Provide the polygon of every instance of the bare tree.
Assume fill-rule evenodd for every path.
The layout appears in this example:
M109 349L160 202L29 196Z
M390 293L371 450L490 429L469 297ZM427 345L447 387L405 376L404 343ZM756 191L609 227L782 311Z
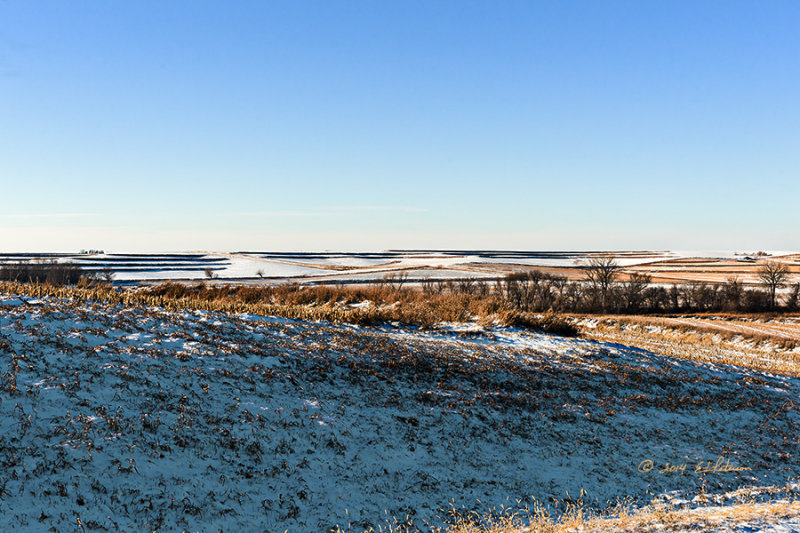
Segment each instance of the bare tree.
M617 277L621 268L611 255L601 255L590 258L587 265L584 267L587 279L594 288L599 291L601 298L601 306L604 313L607 308L607 297L609 289L613 284Z
M791 287L791 291L787 300L786 305L789 311L796 311L800 306L800 282L795 282Z
M384 283L396 290L401 290L403 286L408 280L409 276L408 272L401 272L399 273L394 273L386 274L383 278Z
M635 312L639 310L644 299L644 294L645 290L651 282L651 276L646 274L632 273L624 285L624 293L628 312Z
M778 288L784 285L788 277L788 269L785 264L774 261L768 261L758 272L759 278L765 287L768 289L770 297L770 308L774 310L776 303L776 293Z
M106 266L101 270L100 275L101 279L105 282L109 284L113 284L114 272L110 267Z
M215 277L215 275L214 271L211 267L207 267L204 269L204 273L207 279L211 279Z
M435 293L435 288L434 281L428 277L424 277L420 283L424 294L431 295Z
M722 292L724 301L724 308L728 311L734 311L739 309L744 295L744 288L742 283L737 277L733 276L732 277L728 277L722 288Z
M465 294L473 294L475 291L476 285L476 280L469 278L463 278L457 281L457 285L460 293Z

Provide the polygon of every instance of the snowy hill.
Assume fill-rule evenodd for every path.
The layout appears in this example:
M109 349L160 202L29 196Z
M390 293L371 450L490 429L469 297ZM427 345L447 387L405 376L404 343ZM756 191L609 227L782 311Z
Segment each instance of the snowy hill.
M750 485L783 485L800 471L797 403L800 380L672 359L617 345L506 330L478 334L391 328L365 328L248 316L233 317L201 312L169 313L157 310L0 298L0 329L4 335L0 368L0 530L72 530L76 523L88 530L325 531L336 526L357 531L409 516L418 526L444 523L442 509L451 506L483 512L493 506L534 499L546 503L585 491L584 501L599 508L621 497L647 502L654 494L676 490L688 500L701 490L720 492ZM688 466L683 471L659 472L666 463ZM721 456L731 470L711 469Z

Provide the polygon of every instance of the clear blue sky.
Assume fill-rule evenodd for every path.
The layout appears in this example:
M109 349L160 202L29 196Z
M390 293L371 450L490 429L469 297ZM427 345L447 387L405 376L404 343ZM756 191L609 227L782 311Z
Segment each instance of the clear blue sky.
M129 1L0 1L0 250L163 250L459 248L580 249L800 249L800 2L674 1L443 2L437 1L287 1L275 2Z

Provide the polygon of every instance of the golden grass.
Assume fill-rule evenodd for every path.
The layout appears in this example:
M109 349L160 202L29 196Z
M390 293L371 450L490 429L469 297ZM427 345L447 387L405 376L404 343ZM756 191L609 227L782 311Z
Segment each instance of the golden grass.
M788 350L800 345L800 320L792 315L761 314L741 315L722 313L708 315L699 314L688 316L619 315L603 315L594 317L605 323L616 323L628 326L654 326L677 331L706 334L711 334L726 340L746 339L756 344L770 344Z
M800 501L796 496L796 492L790 492L791 496L767 501L740 501L726 505L701 505L693 507L672 506L662 501L656 500L643 507L637 508L627 504L619 504L600 512L587 509L579 502L568 505L564 512L556 517L545 507L537 503L515 509L502 508L483 515L473 512L463 515L453 510L449 512L452 525L442 528L419 528L409 520L403 522L396 520L387 526L369 530L384 533L411 533L421 531L436 533L645 533L681 531L734 531L738 527L748 526L761 528L787 521L800 521ZM794 489L769 487L765 492L769 494L786 493ZM335 533L343 533L353 531L339 528Z
M395 519L391 524L359 533L413 533L424 531L436 533L646 533L688 531L734 531L738 527L747 526L760 528L788 521L800 521L800 500L794 497L762 502L739 502L728 505L713 505L690 508L673 507L658 500L640 509L623 504L608 509L600 513L586 509L579 504L570 505L561 516L554 517L548 509L538 503L517 509L501 509L499 513L489 513L483 516L473 512L463 517L452 511L451 525L443 528L433 527L418 527L407 517L405 521ZM334 533L352 533L359 530L339 527Z
M104 285L76 286L60 286L12 282L0 282L0 292L23 295L39 298L49 297L75 301L95 301L129 306L158 307L171 311L202 310L234 314L248 314L306 320L319 320L367 325L382 323L400 323L428 328L442 322L463 322L472 320L527 328L568 336L575 336L578 330L557 313L540 315L509 309L496 295L454 294L426 294L419 290L406 288L400 289L383 286L367 287L333 287L329 286L309 287L207 287L203 285L194 286L172 283L134 289L117 289ZM363 301L383 303L367 307L351 307Z
M344 321L355 323L369 323L378 318L373 310L338 308L326 305L319 306L270 304L266 303L250 303L222 300L203 299L189 295L177 297L166 294L156 294L147 290L118 290L105 286L76 287L72 286L56 286L44 284L30 284L14 282L0 282L0 292L39 298L48 297L82 302L93 301L130 306L159 307L169 311L200 310L228 313L246 313L270 316L277 316L294 319Z
M487 527L464 524L450 529L447 533L597 533L612 531L622 533L642 533L689 530L698 531L720 530L722 528L732 528L739 525L756 523L760 526L777 523L783 520L800 519L800 501L793 501L757 503L744 503L727 506L698 508L690 512L684 509L673 509L662 506L652 506L642 510L627 511L622 509L617 517L590 517L577 513L555 521L546 516L532 519L531 523L521 526L513 520Z
M685 319L685 323L676 323L672 318L641 316L614 316L610 317L597 317L598 322L595 328L582 328L581 336L604 342L610 342L632 346L670 357L708 363L733 365L763 372L793 376L800 376L800 351L793 349L798 345L797 341L786 338L782 332L735 330L726 330L704 321ZM752 326L760 323L743 323Z

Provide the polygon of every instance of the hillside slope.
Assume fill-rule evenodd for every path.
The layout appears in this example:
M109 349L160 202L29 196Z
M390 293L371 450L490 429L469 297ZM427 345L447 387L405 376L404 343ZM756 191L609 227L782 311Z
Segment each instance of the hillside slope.
M454 331L427 332L389 327L371 328L199 312L171 313L158 310L26 300L10 296L0 298L0 330L3 335L0 375L0 529L84 530L201 530L325 531L337 526L356 531L407 518L420 528L447 522L443 507L484 512L492 507L523 505L536 499L558 509L584 491L583 501L597 509L626 496L643 503L659 493L678 490L687 500L699 492L717 493L751 485L783 485L800 472L797 396L800 380L670 358L618 345L505 330L476 334ZM665 464L688 465L683 471L659 472ZM732 470L719 472L718 457Z

